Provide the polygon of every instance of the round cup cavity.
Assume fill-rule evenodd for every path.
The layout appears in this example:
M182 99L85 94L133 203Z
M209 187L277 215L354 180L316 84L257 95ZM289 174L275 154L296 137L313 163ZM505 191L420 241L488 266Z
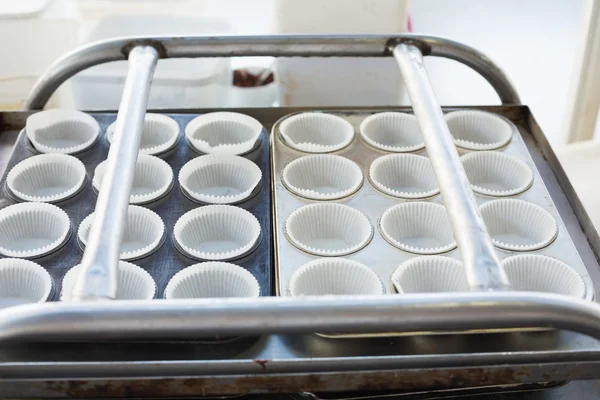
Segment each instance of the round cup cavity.
M36 150L42 153L56 153L71 154L80 152L92 146L96 141L100 133L100 128L98 123L94 118L87 114L76 110L60 109L53 109L38 112L27 118L26 125L27 136L30 141Z
M474 192L485 195L498 197L515 195L524 192L532 185L533 179L533 174L530 168L522 161L512 156L499 152L487 151L469 153L461 157L462 163L472 188Z
M516 199L500 199L487 202L480 206L480 211L495 246L502 249L516 251L530 251L542 248L550 244L556 237L558 233L558 227L553 216L542 208L532 203Z
M391 278L392 282L398 293L402 294L421 293L456 292L464 292L469 291L465 270L461 262L457 260L441 256L419 256L411 259L401 264L394 272Z
M64 154L42 154L30 157L20 162L9 171L6 181L9 191L19 199L32 202L57 202L73 196L81 190L85 183L86 171L84 164L75 157Z
M399 198L410 199L418 199L436 196L439 192L437 181L430 160L426 157L418 155L408 154L392 154L377 158L371 165L369 169L369 178L374 187L380 191L388 195Z
M175 146L179 138L179 133L180 129L178 123L173 119L164 115L159 114L147 113L145 116L143 126L139 152L143 154L154 155L160 154L169 150ZM112 141L116 122L113 122L106 130L107 139L112 145Z
M188 197L200 202L212 204L230 204L242 202L251 196L262 180L262 172L256 164L246 158L234 155L204 155L193 159L185 164L181 169L179 175L179 181L181 189Z
M70 221L68 215L59 207L45 203L30 202L11 205L0 210L0 254L8 257L29 258L38 257L55 251L66 242L70 234Z
M206 260L232 260L243 256L254 250L260 238L261 228L258 220L250 212L238 207L226 205L208 205L191 210L178 219L174 227L174 236L176 243L185 254L192 258Z
M28 260L13 258L0 259L0 300L14 299L16 304L45 302L51 297L53 286L53 281L48 271L35 262Z
M360 167L352 161L340 156L328 154L316 154L302 157L295 160L286 165L282 173L282 180L285 187L294 194L306 198L316 200L332 200L346 197L358 191L363 182L363 176Z
M451 112L445 115L446 122L457 146L469 150L494 150L502 147L509 143L512 137L513 127L508 121L501 117L491 113L475 110L464 110Z
M312 112L293 115L283 120L279 126L280 133L286 144L294 149L305 152L312 153L327 153L337 151L344 148L350 144L354 137L354 128L349 122L342 118L331 114Z
M399 249L416 254L437 254L447 252L457 247L451 225L445 208L438 204L423 202L410 202L396 205L385 211L380 220L380 227L382 235L388 242Z
M305 252L316 255L332 257L350 254L361 249L371 241L373 234L373 228L367 217L361 212L346 205L334 203L317 203L304 206L291 213L285 221L285 232L289 241L296 247Z
M364 119L360 126L360 134L363 140L371 146L377 149L389 152L411 152L423 149L425 146L416 117L410 114L395 112L385 112L372 115Z

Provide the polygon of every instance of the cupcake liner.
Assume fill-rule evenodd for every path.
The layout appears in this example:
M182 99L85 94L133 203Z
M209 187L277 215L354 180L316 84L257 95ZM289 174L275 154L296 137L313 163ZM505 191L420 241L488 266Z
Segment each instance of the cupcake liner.
M360 134L363 140L369 145L377 149L390 152L411 152L423 149L425 146L416 117L410 114L395 112L385 112L372 115L364 119L360 126Z
M510 123L498 116L488 112L473 110L465 110L461 111L457 111L446 114L445 119L452 134L456 145L462 148L470 150L494 150L505 146L512 139L513 128Z
M70 223L69 216L59 207L45 203L30 202L11 205L0 210L0 254L8 257L29 258L39 257L54 251L64 244L70 235Z
M164 115L159 114L147 113L145 116L143 125L139 151L140 153L150 155L155 155L166 152L175 146L179 138L179 124L173 119ZM106 130L107 141L112 144L112 140L116 123L114 121Z
M461 157L462 163L472 188L474 192L490 196L511 196L524 192L532 185L533 179L533 174L530 168L522 161L512 156L507 155L503 153L490 151L481 151L483 152L470 153Z
M258 297L260 294L260 287L255 277L248 271L243 268L233 264L224 262L205 262L192 265L180 271L171 278L165 290L164 295L165 299L199 298L222 298L245 297Z
M38 264L32 261L22 259L10 258L0 259L0 299L4 300L9 299L18 299L20 303L35 303L47 301L51 296L53 288L53 281L48 271Z
M261 182L262 172L256 164L245 158L233 155L205 155L193 159L185 164L181 169L179 175L180 187L184 193L194 200L211 204L229 204L241 202L250 197Z
M130 198L130 204L142 204L154 201L166 194L171 188L173 184L173 173L172 169L167 162L157 157L145 154L139 154L136 162L134 178ZM95 189L99 192L105 172L106 164L106 160L96 166L92 183Z
M336 151L346 147L351 143L354 137L354 128L349 122L340 117L325 113L309 112L294 115L283 120L279 127L280 133L286 144L291 147L297 150L310 153L327 153Z
M343 258L329 258L325 259L319 259L306 263L295 272L290 279L289 290L290 295L295 296L343 295L382 295L384 291L381 281L373 271L364 265L356 261Z
M480 206L480 211L495 246L502 249L517 251L529 251L542 248L550 244L556 237L558 233L558 228L555 220L551 214L535 204L515 199L500 199L487 202Z
M469 287L467 282L465 269L460 261L446 257L440 256L423 256L413 258L403 263L396 269L392 275L391 280L398 293L402 294L421 293L456 292L469 291Z
M438 194L439 190L436 178L430 160L426 157L409 154L393 154L377 158L371 165L369 169L369 178L375 188L388 195L395 197L407 199L417 199L431 197Z
M131 260L145 257L157 249L163 242L165 231L165 226L160 216L154 212L144 207L129 205L128 207L127 218L120 249L120 260ZM78 238L82 245L86 247L91 227L94 221L94 212L85 218L81 223L78 230Z
M119 261L118 266L116 300L149 300L154 298L156 293L156 285L154 280L149 273L137 265L123 261ZM81 263L71 268L65 275L62 282L62 289L60 297L61 302L70 300L81 270Z
M318 203L304 206L291 213L285 221L285 233L289 241L295 246L301 250L311 254L331 257L345 255L355 252L361 249L371 241L373 234L373 228L367 217L359 211L346 205L334 203Z
M92 146L97 139L100 133L100 128L98 123L93 117L80 111L64 109L53 109L38 112L27 118L26 125L27 136L35 149L42 153L56 153L71 154L80 152Z
M447 252L457 247L451 225L445 208L438 204L423 202L411 202L396 205L385 211L380 220L380 227L382 235L389 243L398 248L405 251L418 254L435 254Z
M238 207L226 205L210 205L191 210L178 219L174 227L174 236L176 243L185 254L193 258L205 260L229 260L241 257L254 249L260 238L261 228L258 220L250 212Z
M359 166L351 160L337 155L319 154L305 156L297 159L286 165L282 173L282 180L285 187L294 194L306 198L316 200L332 200L346 197L356 192L362 186L363 180L362 172Z
M63 154L41 154L23 160L10 170L6 180L8 188L13 195L22 200L33 202L56 202L73 196L83 187L86 176L86 170L84 164L75 157Z
M195 149L201 152L209 154L220 154L237 155L246 153L252 150L256 145L263 128L262 124L254 118L243 114L232 112L214 112L198 116L188 123L185 129L186 138Z
M553 258L541 255L533 254L523 254L510 257L502 261L502 266L509 280L512 290L522 291L545 292L553 293L572 296L580 298L585 298L586 294L586 286L581 276L571 267L563 262Z

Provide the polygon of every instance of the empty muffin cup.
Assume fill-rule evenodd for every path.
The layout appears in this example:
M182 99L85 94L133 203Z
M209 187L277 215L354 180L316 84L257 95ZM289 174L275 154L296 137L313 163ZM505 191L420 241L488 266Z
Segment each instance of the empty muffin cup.
M462 156L461 160L473 191L480 194L499 197L516 195L525 191L532 185L533 179L533 174L530 168L522 161L512 156L500 152L486 151L481 152L475 152Z
M516 199L499 199L487 202L480 206L480 211L495 246L502 249L517 251L529 251L542 248L550 244L556 237L558 233L557 223L551 214L535 204Z
M442 205L425 202L411 202L396 205L385 211L380 220L380 228L382 235L391 245L408 252L419 254L438 254L453 250L457 246L453 236L452 228L446 210Z
M27 136L35 149L42 153L56 153L71 154L80 152L92 146L96 141L100 133L100 128L98 123L94 118L87 114L76 110L60 109L54 109L38 112L27 118L26 125Z
M372 115L364 119L360 126L360 134L363 140L369 145L377 149L389 152L411 152L423 149L425 146L416 117L410 114L395 112L385 112Z
M209 154L222 154L237 155L247 153L256 147L258 140L263 129L262 123L253 118L243 114L232 112L214 112L198 116L188 123L185 129L186 138L191 145L198 151Z
M347 295L380 295L384 293L383 286L379 278L371 269L356 261L343 258L326 258L312 261L305 264L295 271L290 280L289 287L289 293L293 296Z
M179 133L180 129L178 124L174 119L160 114L146 113L142 129L142 133L139 150L141 154L155 155L163 153L173 148L176 144L179 138ZM107 140L112 144L115 126L116 122L108 126L106 132Z
M173 276L165 289L164 296L167 299L198 298L222 298L245 297L258 297L260 294L260 287L255 277L248 271L241 267L230 263L213 261L196 264L183 269Z
M193 159L185 164L181 169L179 175L179 181L182 191L190 198L200 202L212 204L229 204L238 203L247 199L253 194L260 183L262 178L262 173L259 167L253 162L243 157L232 155L205 155Z
M440 256L419 256L411 259L401 264L394 272L391 278L393 284L398 293L402 294L423 293L454 292L469 291L465 270L461 262L451 258Z
M81 190L85 183L86 171L84 164L75 157L63 154L42 154L25 159L12 168L8 174L6 181L9 191L19 199L32 202L57 202L73 196Z
M130 204L142 204L154 201L162 197L172 188L173 182L173 173L172 169L167 162L157 157L144 154L139 154L136 162L134 178L130 198ZM106 160L96 166L92 183L96 191L100 191L105 172L106 164Z
M326 154L318 154L301 157L286 165L282 173L282 180L285 187L293 193L302 197L315 200L332 200L346 197L358 191L363 182L363 176L360 167L352 161L341 156Z
M149 300L154 298L156 293L156 285L154 280L150 274L140 267L131 263L123 261L119 261L118 266L116 300ZM69 270L65 275L62 282L62 289L60 297L61 301L70 301L81 270L81 265L76 265Z
M581 276L571 267L563 262L551 257L534 254L522 254L510 257L502 261L502 266L509 280L512 290L522 291L543 292L553 293L581 298L585 298L586 294L586 286Z
M8 257L29 258L38 257L55 251L66 242L70 234L70 223L69 216L59 207L45 203L30 202L11 205L0 210L0 254Z
M0 259L0 300L3 301L13 299L16 304L46 302L51 296L53 288L53 281L48 271L35 262L28 260L13 258Z
M229 260L239 258L254 250L260 238L261 229L260 224L256 217L249 212L241 208L227 205L210 205L191 210L178 219L174 227L174 236L176 243L182 252L192 258L206 260Z
M342 118L331 114L312 112L293 115L283 120L279 126L279 130L282 138L287 145L297 150L310 153L327 153L337 151L343 149L351 143L354 137L354 128L349 122Z
M494 150L502 147L509 143L512 137L513 129L512 125L505 119L497 115L483 111L473 110L464 110L451 112L445 115L446 122L457 146L469 150Z
M332 203L318 203L304 206L291 213L285 221L285 233L289 241L295 246L301 250L311 254L331 257L345 255L355 252L361 249L371 241L373 234L373 228L367 217L361 212L351 207L342 204Z
M146 256L158 249L163 242L165 234L165 226L160 216L154 212L146 208L133 205L128 206L127 216L120 249L120 260L131 260L141 258ZM85 218L81 223L78 230L78 237L81 244L86 247L91 227L94 221L95 212Z
M427 198L438 194L439 190L436 178L430 161L427 157L410 154L393 154L377 158L371 165L369 169L369 178L375 188L388 195L399 198L412 199Z

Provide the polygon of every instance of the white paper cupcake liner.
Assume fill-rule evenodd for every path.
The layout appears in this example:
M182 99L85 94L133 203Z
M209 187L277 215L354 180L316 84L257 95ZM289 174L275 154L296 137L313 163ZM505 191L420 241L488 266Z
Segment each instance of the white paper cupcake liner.
M18 300L18 303L35 303L47 301L51 296L53 288L53 281L48 271L35 262L22 259L9 258L0 260L0 300L13 299Z
M509 143L512 137L513 128L509 122L494 114L482 111L474 110L464 110L462 111L456 111L446 114L445 118L456 145L467 150L494 150L502 147Z
M70 223L69 216L60 208L51 204L31 202L12 205L0 210L0 254L8 257L29 258L38 257L54 251L63 245L70 235Z
M282 180L285 187L293 193L302 197L315 200L333 200L349 196L359 190L363 182L363 176L360 167L352 161L341 156L326 154L318 154L301 157L286 165L282 172Z
M142 204L154 201L166 194L171 188L173 184L173 173L172 169L167 162L157 157L144 154L139 154L136 162L134 179L130 197L130 204ZM106 165L106 160L96 166L92 183L96 191L100 191L101 185L104 177Z
M331 257L345 255L355 252L363 248L371 241L373 234L373 228L367 217L361 212L351 207L342 204L332 203L318 203L304 206L291 213L285 221L285 233L289 241L295 246L301 250L311 254Z
M533 179L533 174L530 168L522 161L512 156L499 152L485 151L466 154L460 158L472 188L474 192L490 196L511 196L524 192L532 185Z
M447 252L454 249L457 245L454 239L451 225L445 208L438 204L423 202L410 202L396 205L385 211L380 220L380 227L382 235L389 243L398 248L405 251L418 254L437 254Z
M212 204L229 204L238 203L245 200L251 196L262 180L262 173L259 167L253 162L243 157L232 155L204 155L193 159L185 164L181 169L179 175L180 186L186 195L197 201Z
M146 208L133 205L128 206L127 218L120 249L120 260L131 260L144 257L155 251L163 242L165 231L165 226L160 216L154 212ZM85 218L81 223L78 230L78 236L79 240L83 246L87 245L90 229L94 221L94 212Z
M86 170L84 164L75 157L63 154L41 154L23 160L10 170L7 176L7 186L11 193L21 200L33 202L57 202L73 196L80 191L86 180Z
M154 280L149 273L137 265L123 261L119 261L118 266L116 300L149 300L154 298L156 294L156 285ZM61 301L68 301L70 300L81 270L80 264L71 268L65 275L62 281L62 289L60 297Z
M328 258L324 259L319 259L306 263L296 271L292 276L289 283L289 293L293 296L347 295L382 295L384 291L381 281L373 271L364 265L356 261L343 258Z
M205 260L229 260L241 257L252 251L260 239L261 228L258 220L250 212L238 207L226 205L210 205L191 210L178 219L174 227L174 237L177 244L184 253L193 258Z
M198 116L188 123L185 129L186 138L191 145L198 151L209 154L222 154L237 155L244 154L252 150L256 145L262 131L263 127L260 122L253 118L243 114L232 112L214 112Z
M173 119L164 115L159 114L147 113L144 120L139 152L143 154L154 155L160 154L169 150L175 146L179 138L179 124ZM111 145L116 122L108 126L106 133L107 139Z
M352 141L354 137L354 128L349 122L340 117L326 113L308 112L294 115L283 120L279 127L280 133L286 144L291 147L297 150L310 153L327 153L337 151L349 145Z
M510 257L502 261L502 266L509 280L512 290L522 291L545 292L553 293L572 296L580 298L585 298L586 292L585 284L581 276L571 267L563 262L553 258L541 255L533 254L523 254Z
M413 258L401 264L394 272L391 278L392 282L398 293L402 294L421 293L456 292L469 291L465 269L460 261L446 257L440 256L423 256Z
M360 126L360 133L363 140L372 147L385 151L392 152L411 152L423 149L425 146L416 117L410 114L395 112L385 112L372 115L364 119Z
M171 278L165 290L164 295L165 299L214 298L257 297L260 295L260 287L255 277L248 271L241 267L230 263L213 261L196 264L188 267L180 271Z
M56 153L71 154L80 152L92 146L96 141L100 133L100 128L98 123L93 117L80 111L64 109L53 109L36 113L27 118L26 125L27 137L35 148L42 153Z
M375 188L388 195L395 197L407 199L417 199L431 197L437 195L439 192L437 181L430 161L427 157L410 154L393 154L377 158L371 165L369 169L369 178Z
M542 248L550 244L556 237L558 233L558 227L553 216L542 208L532 203L516 199L500 199L487 202L480 206L480 211L495 246L503 249L515 251L529 251Z

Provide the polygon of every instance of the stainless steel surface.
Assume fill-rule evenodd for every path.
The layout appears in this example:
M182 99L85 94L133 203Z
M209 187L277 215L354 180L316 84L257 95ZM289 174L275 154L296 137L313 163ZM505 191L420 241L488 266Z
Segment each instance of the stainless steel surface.
M519 104L520 100L516 90L502 70L483 54L475 49L460 43L445 38L415 34L391 34L387 35L321 36L299 35L262 36L184 37L139 37L117 38L93 43L75 50L54 62L35 84L24 106L25 110L42 109L53 92L64 82L77 73L92 66L108 62L125 59L132 48L140 44L153 45L159 52L161 58L227 57L233 56L324 57L330 56L345 57L380 57L391 56L391 51L399 42L410 42L420 47L424 54L452 59L471 67L488 81L498 94L503 104Z

